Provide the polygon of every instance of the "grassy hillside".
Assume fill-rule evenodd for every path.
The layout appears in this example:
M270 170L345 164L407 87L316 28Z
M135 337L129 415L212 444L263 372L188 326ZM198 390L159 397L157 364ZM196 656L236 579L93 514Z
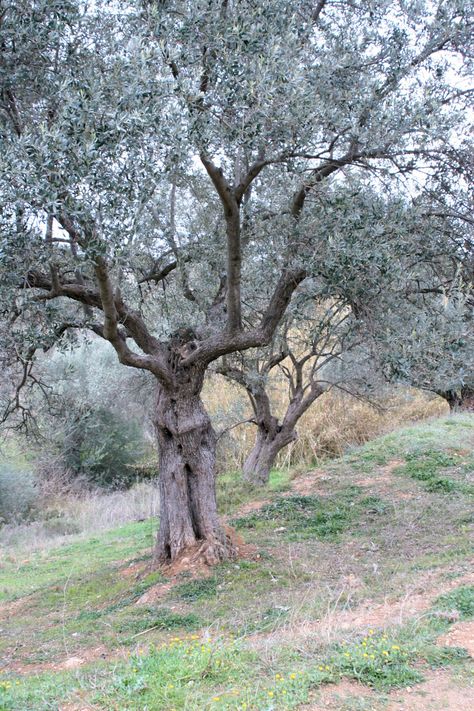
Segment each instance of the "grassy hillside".
M0 658L0 709L20 711L103 709L154 711L225 709L269 710L300 709L374 710L463 708L474 692L469 652L473 653L474 579L469 561L473 518L474 416L447 417L381 437L316 470L292 478L275 471L269 489L256 497L236 477L224 476L219 483L222 512L242 537L243 558L210 571L195 570L169 576L149 569L156 521L151 518L68 544L31 553L23 547L4 549L0 559Z

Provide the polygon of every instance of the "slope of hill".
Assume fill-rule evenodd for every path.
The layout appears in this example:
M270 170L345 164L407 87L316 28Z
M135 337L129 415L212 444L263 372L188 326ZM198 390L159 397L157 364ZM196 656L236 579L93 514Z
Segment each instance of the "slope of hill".
M474 694L470 655L474 654L474 574L470 566L474 459L474 416L459 415L391 433L317 469L288 481L277 471L264 497L256 501L238 484L224 482L226 517L242 537L242 559L210 570L150 571L150 553L156 522L152 520L130 524L85 540L29 555L24 549L4 551L0 559L1 638L0 709L18 711L101 709L148 711L245 709L259 711L294 709L351 711L467 708Z

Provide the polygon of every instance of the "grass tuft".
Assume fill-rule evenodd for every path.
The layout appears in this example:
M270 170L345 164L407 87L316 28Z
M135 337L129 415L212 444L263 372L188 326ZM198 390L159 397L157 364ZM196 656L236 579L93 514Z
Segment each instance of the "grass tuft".
M363 497L358 487L348 487L332 497L304 496L299 496L282 497L247 516L233 520L235 527L242 529L248 528L253 529L268 528L269 524L274 529L280 529L291 541L295 538L307 538L316 537L322 540L334 540L342 533L357 523L358 518L364 514L385 514L387 507L384 502L376 496Z
M437 598L434 605L434 609L450 612L458 613L461 619L469 619L474 617L474 586L468 586L462 586L452 591Z

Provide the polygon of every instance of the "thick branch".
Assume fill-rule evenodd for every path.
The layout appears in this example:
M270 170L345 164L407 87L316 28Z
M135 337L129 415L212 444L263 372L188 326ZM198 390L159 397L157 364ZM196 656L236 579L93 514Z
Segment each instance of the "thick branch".
M312 19L315 24L318 22L321 13L325 6L327 2L327 0L318 0L318 1L314 10L312 14Z
M112 344L118 355L120 362L129 366L149 370L161 379L169 382L170 374L163 367L157 357L139 355L130 350L118 326L120 315L130 322L125 324L126 330L132 332L137 343L143 342L151 350L153 346L153 339L146 328L140 316L135 312L130 311L124 304L120 294L114 294L105 260L98 258L95 267L95 273L97 278L104 317L104 336ZM156 346L160 345L156 341Z
M239 204L233 190L225 178L221 169L216 166L203 152L200 158L219 196L223 206L226 225L227 247L227 327L229 333L239 332L242 328L241 309L241 245Z
M51 279L36 270L30 271L21 284L21 288L37 288L48 292L37 297L42 300L60 297L66 297L78 302L98 309L104 312L105 319L103 335L114 347L122 363L137 368L151 370L160 380L169 383L170 375L163 356L161 344L149 333L139 313L126 306L119 293L114 295L105 263L101 258L97 264L95 270L99 286L99 292L91 288L75 282L58 283L55 289ZM126 336L133 338L146 355L142 355L135 353L129 349L126 343ZM125 330L119 329L119 321L123 326Z
M237 351L266 346L270 341L289 303L294 292L298 286L306 278L306 271L302 269L296 270L286 270L282 275L276 286L267 309L263 316L261 321L257 328L247 331L230 334L222 332L207 339L184 361L187 365L199 361L209 363L223 355Z
M146 283L152 281L157 284L164 280L172 271L176 269L178 265L178 261L172 261L166 266L160 269L155 268L148 272L145 276L138 280L138 284Z

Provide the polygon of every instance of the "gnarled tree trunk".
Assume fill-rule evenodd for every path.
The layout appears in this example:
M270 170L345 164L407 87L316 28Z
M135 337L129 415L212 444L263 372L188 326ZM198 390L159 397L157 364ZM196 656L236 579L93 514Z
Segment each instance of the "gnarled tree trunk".
M247 388L254 412L258 429L255 444L244 464L243 471L244 479L258 486L265 485L269 479L270 472L280 451L297 439L296 425L301 417L315 400L324 392L318 382L312 382L305 393L301 387L295 390L291 398L284 416L280 422L271 412L271 402L264 386L252 386Z
M258 429L255 444L243 465L243 475L245 480L256 485L262 486L268 482L271 470L274 465L277 456L280 451L291 442L297 439L297 434L295 430L289 430L285 431L279 427L277 421L277 428L273 431L269 431L260 422Z
M155 560L160 563L172 562L184 554L203 558L206 563L211 564L234 557L236 552L231 540L220 526L217 513L215 482L215 455L216 437L209 418L200 397L202 378L200 374L193 378L188 374L183 383L177 385L171 390L159 384L155 416L155 427L157 435L159 456L160 523L155 552Z

